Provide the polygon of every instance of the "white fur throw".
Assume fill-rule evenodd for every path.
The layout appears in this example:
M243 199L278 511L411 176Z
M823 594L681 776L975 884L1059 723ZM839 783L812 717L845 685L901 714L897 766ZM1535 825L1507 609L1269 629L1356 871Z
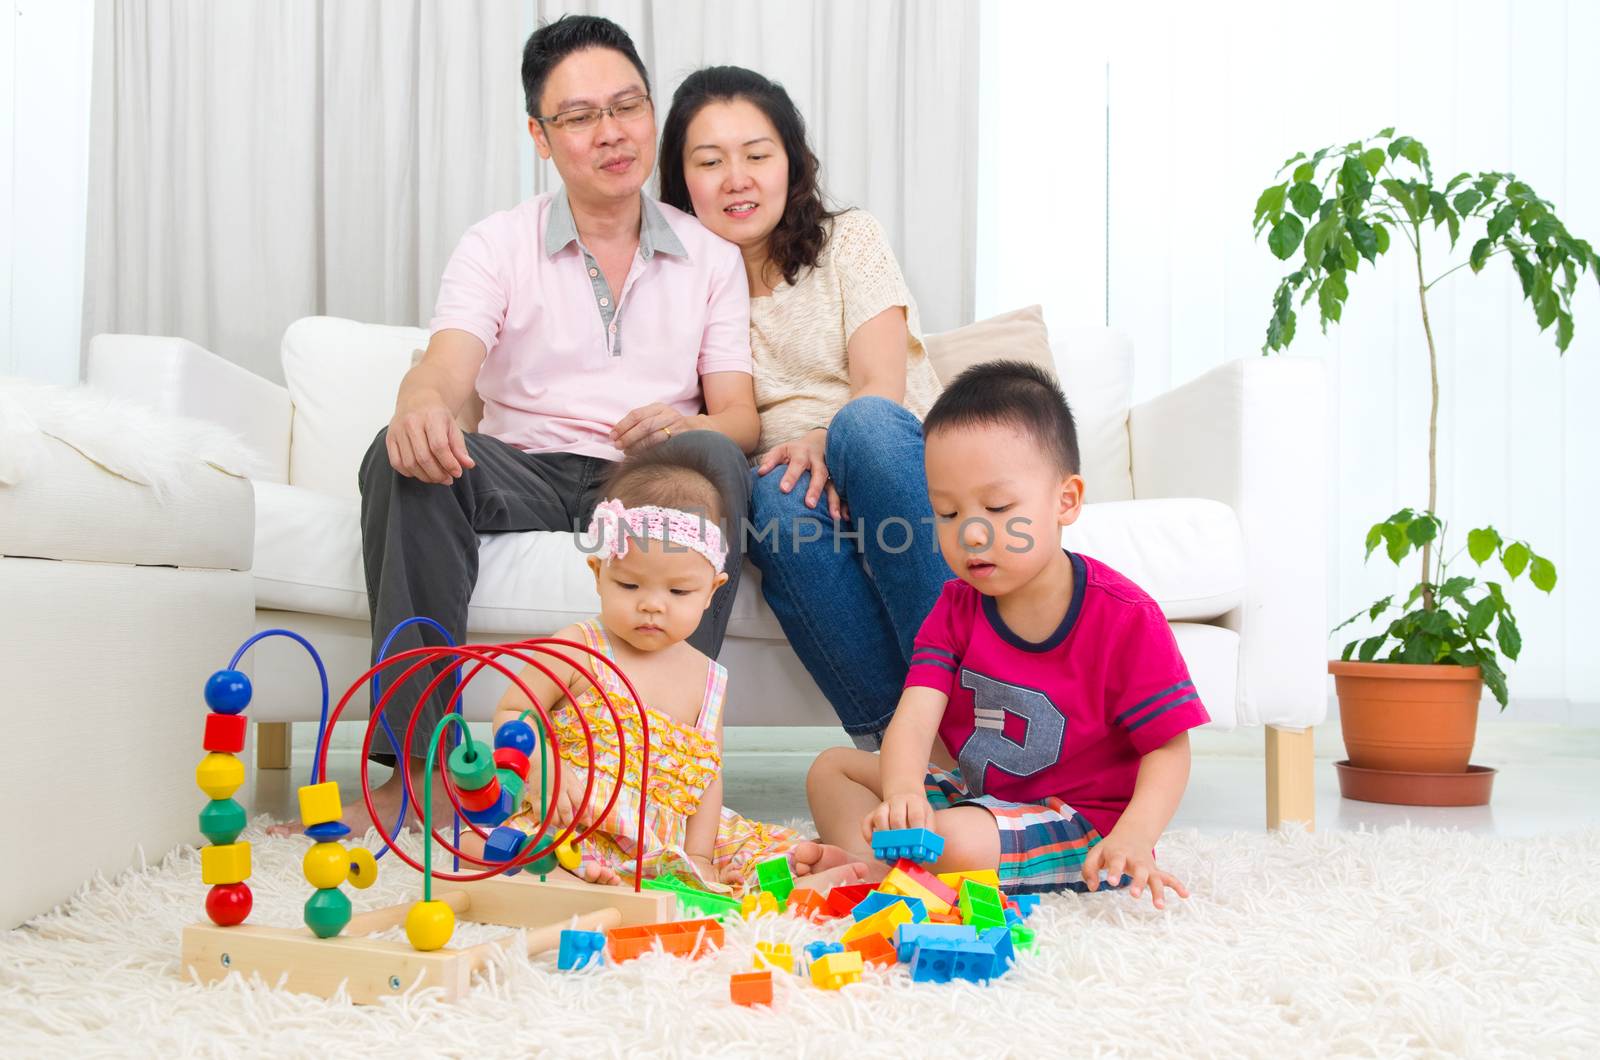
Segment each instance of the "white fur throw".
M208 465L231 476L246 477L260 468L260 461L237 435L216 424L168 414L83 386L49 386L14 378L0 378L0 485L18 485L42 460L46 437L57 439L110 473L150 488L161 498L183 492L187 475L198 465Z

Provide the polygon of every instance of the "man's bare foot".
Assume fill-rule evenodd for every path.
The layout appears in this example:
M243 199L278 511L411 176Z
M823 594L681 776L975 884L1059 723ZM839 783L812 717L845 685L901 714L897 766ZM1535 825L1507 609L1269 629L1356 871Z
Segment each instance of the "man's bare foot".
M403 782L399 770L394 770L388 779L371 789L373 806L386 830L393 831L404 793ZM340 784L340 794L344 812L341 818L355 836L362 836L373 823L358 786ZM432 787L435 820L441 824L449 821L453 809L436 774ZM271 836L287 836L303 833L304 827L298 820L270 826L267 831ZM421 830L422 817L416 804L408 802L405 829ZM425 787L421 769L413 771L413 788L420 797Z
M865 862L843 848L815 841L803 841L792 850L792 868L796 888L825 890L834 885L868 882L878 863Z

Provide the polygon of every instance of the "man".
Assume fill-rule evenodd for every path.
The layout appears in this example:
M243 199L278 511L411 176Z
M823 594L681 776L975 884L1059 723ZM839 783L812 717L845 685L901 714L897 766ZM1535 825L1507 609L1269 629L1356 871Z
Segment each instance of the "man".
M747 510L749 453L759 437L748 342L748 288L738 249L707 232L695 219L641 193L655 161L656 127L647 74L626 31L603 17L566 16L535 30L525 46L522 69L530 132L541 157L553 161L565 187L483 220L464 235L443 274L427 352L401 382L394 417L374 442L361 468L363 550L376 653L387 633L411 615L433 617L460 643L465 640L468 602L478 573L477 534L585 528L613 461L644 447L669 444L712 473L735 517ZM729 578L690 643L713 658L720 648L739 573L739 534L729 532ZM385 716L399 738L426 681L416 676L393 696ZM426 706L409 751L418 768L448 697L449 685ZM477 432L464 435L455 419L476 391L485 410ZM389 819L399 805L399 771L374 797L379 813ZM413 624L396 636L390 654L423 644L422 626ZM386 684L404 671L398 666L385 671Z

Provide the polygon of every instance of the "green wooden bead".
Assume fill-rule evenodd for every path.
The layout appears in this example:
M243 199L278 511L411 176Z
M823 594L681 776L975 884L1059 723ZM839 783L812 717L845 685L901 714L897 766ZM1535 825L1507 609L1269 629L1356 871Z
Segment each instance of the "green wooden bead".
M509 791L511 795L510 804L515 808L513 812L520 808L524 789L524 781L513 771L502 767L497 773L503 790Z
M349 898L339 888L317 889L304 905L304 919L308 928L320 938L330 938L338 935L352 918L352 905Z
M244 808L232 798L211 800L199 813L199 830L210 843L217 845L231 845L246 827L247 820Z
M482 789L494 774L495 766L491 752L487 744L475 740L464 742L452 750L448 759L448 768L456 785L464 791L474 791Z
M536 875L544 875L554 871L558 866L557 858L553 850L531 862L524 868Z

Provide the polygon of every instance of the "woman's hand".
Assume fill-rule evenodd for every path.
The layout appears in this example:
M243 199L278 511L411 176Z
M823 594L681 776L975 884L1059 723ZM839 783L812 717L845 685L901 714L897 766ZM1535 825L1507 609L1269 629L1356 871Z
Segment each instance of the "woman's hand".
M1105 839L1091 848L1082 865L1082 877L1091 892L1099 888L1100 870L1104 870L1111 886L1117 886L1124 875L1131 876L1130 895L1137 900L1148 887L1153 905L1158 909L1165 908L1165 888L1169 888L1182 898L1189 898L1189 892L1180 880L1156 867L1151 843L1135 837L1120 837L1115 828Z
M831 481L825 460L827 428L816 428L797 438L774 447L763 455L757 467L758 474L764 476L780 465L787 465L779 487L785 493L790 492L803 474L809 471L811 476L805 498L805 507L814 508L825 489L828 497L828 511L836 521L848 518L848 511Z
M662 403L653 403L635 409L626 414L614 427L610 433L613 444L627 454L648 449L669 439L672 435L691 429L688 418L670 406Z

